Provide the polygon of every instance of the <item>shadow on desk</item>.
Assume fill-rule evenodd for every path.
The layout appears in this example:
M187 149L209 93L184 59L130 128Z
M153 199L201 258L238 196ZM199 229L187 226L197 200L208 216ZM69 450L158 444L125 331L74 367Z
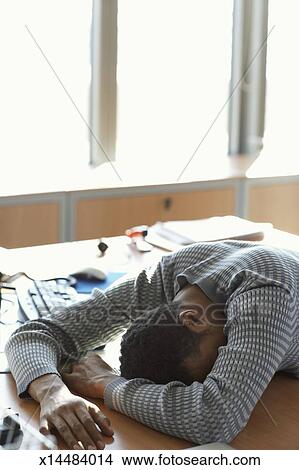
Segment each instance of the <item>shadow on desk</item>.
M283 373L277 373L266 390L255 408L247 425L243 431L235 438L231 445L237 449L289 449L299 449L299 408L298 404L299 390L299 379Z

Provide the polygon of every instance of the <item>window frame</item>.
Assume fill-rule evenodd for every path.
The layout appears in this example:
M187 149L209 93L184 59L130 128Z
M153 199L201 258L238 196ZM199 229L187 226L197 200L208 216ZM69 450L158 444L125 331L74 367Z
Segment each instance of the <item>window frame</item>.
M94 168L103 163L115 160L116 142L117 102L117 21L118 0L93 0L91 35L91 73L90 96L90 166Z

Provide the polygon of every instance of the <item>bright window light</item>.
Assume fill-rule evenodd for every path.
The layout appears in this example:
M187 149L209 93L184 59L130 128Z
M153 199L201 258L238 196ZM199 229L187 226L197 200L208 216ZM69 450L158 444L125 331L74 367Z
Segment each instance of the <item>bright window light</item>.
M213 122L228 96L230 72L233 0L119 0L118 17L118 128L117 156L122 174L146 176L150 179L176 180L200 143L204 139L192 161L180 179L193 179L204 173L210 161L216 171L215 158L219 167L227 152L227 119L228 109L227 105L213 126Z
M249 172L248 176L266 175L265 176L299 173L298 147L298 113L299 93L298 41L299 37L297 21L299 14L299 0L289 0L285 2L278 0L269 0L269 29L275 26L268 40L267 53L267 85L264 145L263 151Z
M21 175L26 169L26 177L30 178L40 171L54 177L60 167L66 178L71 167L88 165L89 149L89 138L87 128L75 107L74 102L84 118L88 120L89 110L88 96L90 79L90 62L89 49L92 0L0 0L0 41L1 75L0 100L1 104L1 162L5 161L8 168L15 168Z
M188 179L195 179L205 173L210 163L216 172L227 152L227 106L218 114L228 98L230 70L233 0L119 0L118 15L118 105L117 170L124 181L162 182ZM17 169L20 176L26 171L27 176L45 173L48 180L73 178L76 170L82 181L82 169L88 171L89 153L89 132L83 120L89 121L90 49L90 35L92 0L0 0L0 41L1 75L0 99L1 105L1 161L6 163L6 171ZM104 175L119 183L108 162L94 170L94 175ZM185 167L199 145L198 150L185 172Z

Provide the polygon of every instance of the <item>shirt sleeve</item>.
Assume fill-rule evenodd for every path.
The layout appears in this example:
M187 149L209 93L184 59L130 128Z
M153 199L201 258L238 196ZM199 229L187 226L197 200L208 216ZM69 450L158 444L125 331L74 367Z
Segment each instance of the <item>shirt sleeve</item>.
M30 383L41 375L52 373L59 375L59 369L67 363L78 359L86 352L110 341L124 331L134 319L142 313L142 309L150 305L154 307L164 301L164 294L160 262L154 267L142 270L135 278L127 279L108 289L104 293L96 288L89 298L62 309L53 310L52 314L37 320L27 322L15 331L7 343L5 350L10 368L17 384L17 390L21 397L28 398L27 389Z
M250 290L237 295L227 306L227 322L226 327L227 345L219 348L218 357L212 370L203 383L195 382L188 387L180 382L172 382L166 385L157 385L147 380L141 379L126 380L121 377L105 388L105 401L107 405L159 431L199 444L215 441L230 442L242 429L246 424L252 411L278 368L288 349L290 343L292 326L291 312L293 307L288 292L281 288L273 286L268 286Z

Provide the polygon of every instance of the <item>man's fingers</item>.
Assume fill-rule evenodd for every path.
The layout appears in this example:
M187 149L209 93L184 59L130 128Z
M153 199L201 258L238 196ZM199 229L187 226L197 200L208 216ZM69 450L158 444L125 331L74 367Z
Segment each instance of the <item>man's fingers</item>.
M73 372L69 373L65 372L62 372L61 376L63 377L61 378L68 380L68 381L73 379Z
M63 380L65 384L70 385L72 382L72 374L70 373L62 373L61 375Z
M77 376L73 373L63 373L62 376L63 379L66 384L71 388L72 388L74 384L78 384L78 376Z
M47 419L43 417L40 421L39 431L44 435L49 435L50 433L49 425Z
M91 415L96 423L100 428L104 434L110 437L114 434L111 424L108 418L98 409L94 407L90 407L89 410Z
M76 438L70 429L68 425L64 419L58 416L53 416L55 417L51 418L51 422L59 434L63 439L67 445L69 450L70 449L74 449L79 450L80 448L78 441L79 439Z
M97 449L97 445L96 443L88 433L84 426L79 420L74 413L71 415L67 415L66 414L65 419L72 431L72 432L76 437L79 442L80 440L82 444L84 448L84 449L95 450ZM104 443L101 443L100 449L104 449Z
M83 372L84 374L86 367L87 366L83 363L77 363L73 365L71 373L77 373L81 374Z
M77 409L79 410L76 410L77 415L80 421L91 437L94 442L95 442L97 447L102 450L105 446L105 443L103 439L103 436L99 429L96 425L93 419L87 410L81 409Z

